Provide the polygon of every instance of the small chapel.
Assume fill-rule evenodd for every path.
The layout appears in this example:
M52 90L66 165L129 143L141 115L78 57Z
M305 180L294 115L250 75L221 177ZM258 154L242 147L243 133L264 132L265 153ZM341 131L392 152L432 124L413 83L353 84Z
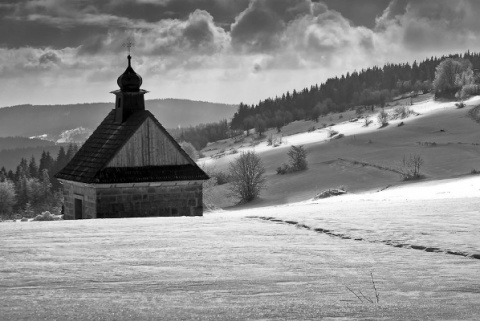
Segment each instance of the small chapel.
M128 57L128 66L123 74L118 77L117 82L120 89L112 92L116 97L115 106L87 140L68 164L55 176L63 184L64 202L64 219L120 218L126 217L177 216L203 216L203 194L202 183L209 178L188 155L145 106L144 95L148 92L140 88L143 79L132 69L130 53Z

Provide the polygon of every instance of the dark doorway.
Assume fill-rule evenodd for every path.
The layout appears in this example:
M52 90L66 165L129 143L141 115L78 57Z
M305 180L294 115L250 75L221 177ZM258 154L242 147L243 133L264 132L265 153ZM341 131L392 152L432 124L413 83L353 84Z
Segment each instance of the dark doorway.
M80 199L75 198L74 203L75 219L83 219L83 201Z

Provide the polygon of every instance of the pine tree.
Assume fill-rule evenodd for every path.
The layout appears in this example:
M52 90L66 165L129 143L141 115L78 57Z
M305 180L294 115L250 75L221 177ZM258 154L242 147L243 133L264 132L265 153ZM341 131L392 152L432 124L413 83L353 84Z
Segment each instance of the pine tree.
M33 178L38 178L39 176L39 169L36 163L36 161L33 154L28 167L29 169L29 176Z
M30 174L28 166L26 159L22 158L19 165L17 166L15 174L15 178L14 181L19 181L23 176L28 177Z
M76 152L75 149L76 144L70 143L67 150L66 155L67 164L71 159L72 159Z
M9 170L7 173L7 179L13 182L15 179L15 175L12 170Z
M61 147L60 147L57 157L54 163L53 169L53 173L55 174L65 167L68 162L65 150L63 146Z
M0 170L0 182L4 182L7 178L7 172L5 168L6 167L1 166L3 167Z
M42 154L39 163L39 172L42 172L44 169L48 169L48 165L47 154L44 149L42 152Z
M51 194L51 189L52 185L50 181L50 177L47 169L46 169L42 171L41 178L40 183L41 181L42 191L43 195L46 197Z
M15 181L16 201L17 206L23 208L25 205L29 200L29 192L28 179L26 175L22 175Z

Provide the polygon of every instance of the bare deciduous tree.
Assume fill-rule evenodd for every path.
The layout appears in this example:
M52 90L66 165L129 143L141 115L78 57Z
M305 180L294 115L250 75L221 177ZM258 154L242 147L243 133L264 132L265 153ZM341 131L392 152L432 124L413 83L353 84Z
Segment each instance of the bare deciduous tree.
M241 154L237 159L230 163L229 168L229 172L231 181L231 185L230 189L232 194L240 198L241 202L250 202L260 195L261 190L265 188L265 176L264 178L265 169L259 156L254 151L249 151Z
M407 159L404 155L402 166L403 164L403 170L402 168L403 176L404 180L418 179L422 177L420 173L420 167L424 164L424 160L422 159L421 155L417 154L413 154Z

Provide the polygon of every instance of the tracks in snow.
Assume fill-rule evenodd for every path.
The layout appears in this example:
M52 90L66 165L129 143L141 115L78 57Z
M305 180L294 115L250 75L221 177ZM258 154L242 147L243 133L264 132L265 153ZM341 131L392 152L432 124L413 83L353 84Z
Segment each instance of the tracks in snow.
M329 236L343 239L348 240L359 241L363 241L373 243L381 243L392 247L409 249L418 250L426 252L430 252L441 253L452 255L461 256L480 260L480 254L474 254L465 252L448 250L435 247L431 247L427 246L403 243L399 243L391 240L377 240L373 241L359 237L354 237L344 234L336 232L332 230L321 228L314 228L298 222L291 220L282 220L274 217L260 216L250 216L247 218L256 219L282 224L286 224L294 226L300 228L313 231L317 233L324 234Z

